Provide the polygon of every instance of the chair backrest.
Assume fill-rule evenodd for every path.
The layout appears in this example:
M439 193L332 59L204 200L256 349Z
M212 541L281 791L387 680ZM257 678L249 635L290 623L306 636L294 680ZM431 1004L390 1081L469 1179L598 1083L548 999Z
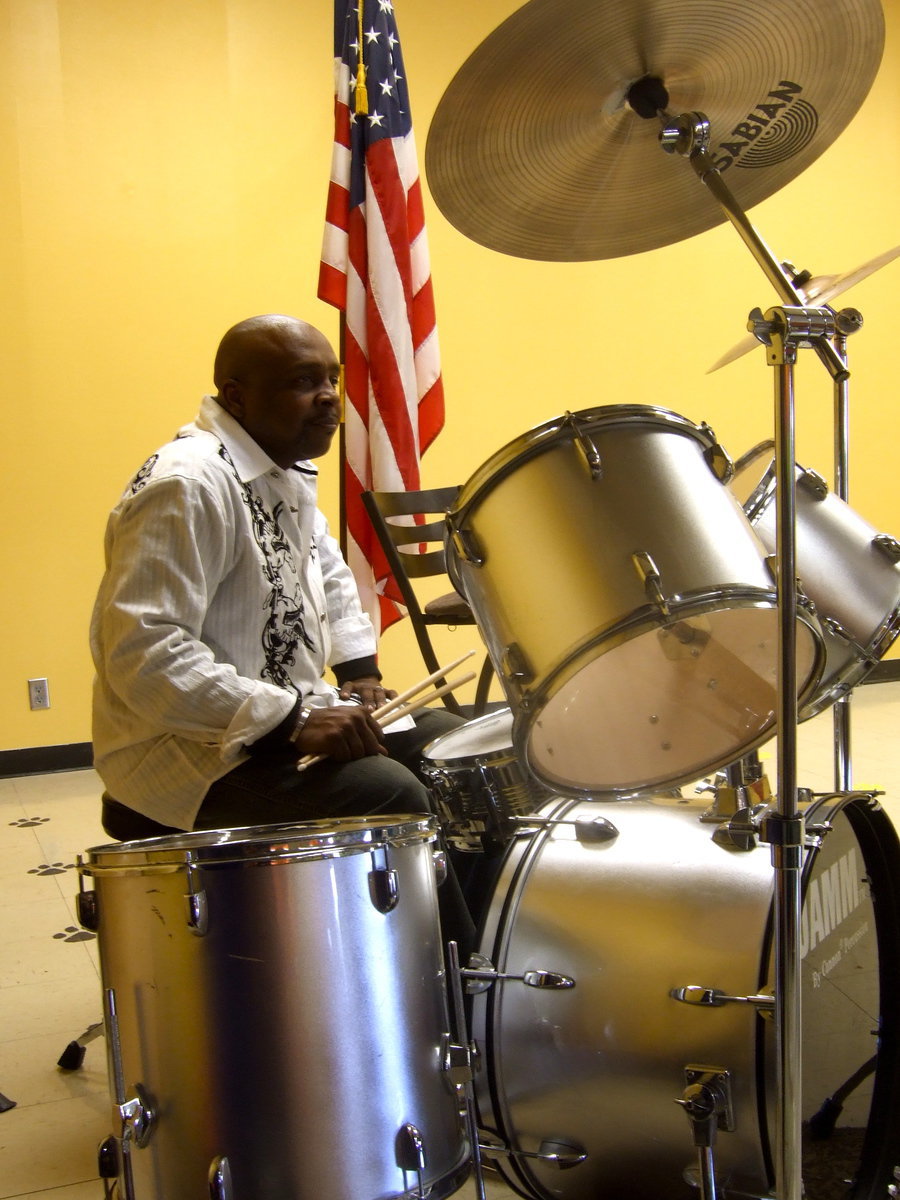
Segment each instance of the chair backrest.
M363 501L411 617L428 620L409 580L448 574L444 549L445 515L455 501L459 487L447 487L427 490L397 492L367 491L362 494ZM461 597L457 617L461 616L467 607Z

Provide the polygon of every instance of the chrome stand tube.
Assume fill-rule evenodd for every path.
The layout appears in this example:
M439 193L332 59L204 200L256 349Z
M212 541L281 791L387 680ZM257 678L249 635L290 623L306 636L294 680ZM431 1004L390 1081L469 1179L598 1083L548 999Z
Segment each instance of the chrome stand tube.
M486 1200L473 1081L474 1054L466 1020L462 984L462 971L460 966L457 943L451 940L447 945L447 962L454 1021L454 1031L457 1041L457 1047L465 1047L466 1061L461 1076L463 1081L461 1086L464 1098L466 1127L469 1139L475 1189L477 1200Z
M842 501L849 502L849 384L846 376L835 380L834 385L834 480L835 492ZM834 786L836 791L852 791L851 724L851 699L849 694L836 701L833 711ZM838 333L835 339L835 349L846 366L847 360L846 345L847 331Z
M832 312L820 309L804 309L802 295L746 217L708 153L709 121L702 113L692 112L674 118L660 111L663 128L659 139L664 150L685 157L736 229L786 306L763 314L754 311L747 327L769 344L768 361L776 369L776 546L779 619L777 732L779 752L777 807L763 822L762 837L771 844L774 873L774 927L777 1116L775 1159L775 1192L780 1200L800 1200L802 1193L801 1156L801 985L800 966L801 872L804 831L797 798L796 730L797 726L796 666L795 474L793 368L798 343L811 344L837 384L845 385L849 377L848 367L829 339L835 335Z
M773 328L770 361L776 369L775 408L777 590L779 610L778 697L777 728L778 743L777 812L765 821L763 837L770 842L774 875L776 1083L780 1105L775 1135L776 1193L785 1200L799 1200L802 1194L801 1155L801 1005L799 936L801 911L801 879L803 824L797 809L796 580L795 461L793 371L796 351L787 333L786 310L772 310Z

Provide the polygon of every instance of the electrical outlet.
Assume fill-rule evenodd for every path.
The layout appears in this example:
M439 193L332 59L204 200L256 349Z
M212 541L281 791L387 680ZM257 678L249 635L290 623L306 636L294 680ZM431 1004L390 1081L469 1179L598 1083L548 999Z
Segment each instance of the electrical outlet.
M30 707L32 710L45 709L49 709L50 703L48 681L46 678L28 679L28 686Z

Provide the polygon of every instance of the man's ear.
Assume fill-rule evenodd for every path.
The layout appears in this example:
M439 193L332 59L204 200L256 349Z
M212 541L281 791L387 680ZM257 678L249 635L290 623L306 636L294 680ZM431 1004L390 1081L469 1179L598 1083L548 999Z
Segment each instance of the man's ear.
M240 420L243 414L243 395L242 386L239 381L230 378L223 381L218 390L217 398L222 407L235 419Z

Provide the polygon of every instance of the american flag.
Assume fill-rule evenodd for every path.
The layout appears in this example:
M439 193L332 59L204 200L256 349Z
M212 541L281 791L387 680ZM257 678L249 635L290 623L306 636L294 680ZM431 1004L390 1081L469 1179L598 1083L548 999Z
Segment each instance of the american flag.
M335 134L318 295L344 312L345 452L343 475L347 559L357 581L364 606L381 632L406 612L360 498L362 490L415 490L420 486L419 459L444 425L444 401L424 213L405 74L392 0L335 0Z

